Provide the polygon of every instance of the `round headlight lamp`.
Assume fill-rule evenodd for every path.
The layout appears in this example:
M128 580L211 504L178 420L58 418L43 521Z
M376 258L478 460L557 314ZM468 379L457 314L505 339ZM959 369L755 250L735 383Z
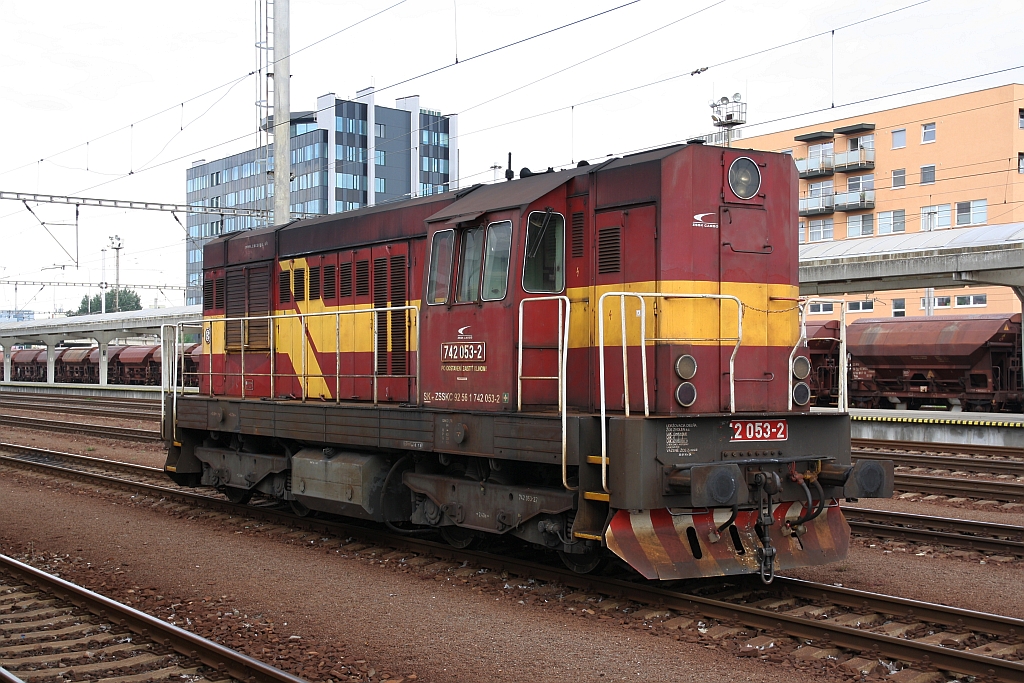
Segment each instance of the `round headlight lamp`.
M761 180L760 172L756 164L750 159L746 157L741 157L734 160L730 166L728 176L728 181L731 191L739 198L745 200L753 198L760 188Z
M805 406L810 401L811 395L811 391L808 385L803 382L797 382L793 388L793 402L800 406Z
M689 380L693 378L697 371L697 360L691 355L685 354L676 359L675 370L680 379L685 380Z
M809 375L811 371L811 365L809 360L804 356L795 356L793 363L793 373L796 378L800 380L806 379Z

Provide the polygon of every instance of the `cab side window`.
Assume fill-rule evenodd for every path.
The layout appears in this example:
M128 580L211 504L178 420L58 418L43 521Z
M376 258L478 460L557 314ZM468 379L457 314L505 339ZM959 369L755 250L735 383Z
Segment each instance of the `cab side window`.
M487 231L484 259L482 300L495 301L504 299L507 289L507 283L511 251L512 227L511 221L503 221L489 224Z
M550 211L536 211L529 214L523 277L523 290L532 293L550 293L561 292L564 286L564 235L565 221L563 215Z
M485 230L483 226L466 229L462 234L457 295L457 302L476 302L479 296L479 291L482 260L483 242Z
M448 301L452 271L452 257L454 242L454 230L446 230L435 233L432 240L431 247L427 286L427 303L431 305L438 304L443 304Z

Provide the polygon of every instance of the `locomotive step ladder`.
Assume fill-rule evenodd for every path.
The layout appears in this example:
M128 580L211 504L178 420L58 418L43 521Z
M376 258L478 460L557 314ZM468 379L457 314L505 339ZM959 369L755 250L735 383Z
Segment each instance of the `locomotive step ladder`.
M602 486L601 467L602 457L590 455L580 462L579 469L579 487L580 493L577 513L573 524L572 533L574 538L585 540L602 540L605 527L608 521L610 494L604 491Z

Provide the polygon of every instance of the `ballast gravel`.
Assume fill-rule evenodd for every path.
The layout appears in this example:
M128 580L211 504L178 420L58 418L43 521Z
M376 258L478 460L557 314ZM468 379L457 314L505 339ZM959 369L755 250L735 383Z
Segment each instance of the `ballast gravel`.
M701 622L679 631L664 611L510 577L360 543L324 543L309 534L236 517L164 505L78 483L56 482L42 475L0 467L0 551L21 556L77 582L285 668L312 681L594 681L616 680L777 683L860 680L834 660L806 661L792 654L798 644L777 634L757 641L779 643L774 649L740 651L740 643L753 641L759 634Z

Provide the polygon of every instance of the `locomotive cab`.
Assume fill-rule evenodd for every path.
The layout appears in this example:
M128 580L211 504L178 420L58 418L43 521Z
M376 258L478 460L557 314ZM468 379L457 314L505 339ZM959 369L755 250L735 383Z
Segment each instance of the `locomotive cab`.
M221 238L206 246L202 343L194 376L195 396L176 389L165 426L170 442L166 471L179 482L216 487L239 501L257 493L290 501L298 512L322 511L435 530L458 546L488 534L512 535L556 551L576 570L592 569L607 548L647 577L666 579L758 572L768 581L776 569L833 561L846 555L849 531L837 501L842 498L892 495L892 463L850 462L849 419L841 399L836 410L811 413L810 363L797 282L796 171L788 155L691 144L662 149L588 166Z

